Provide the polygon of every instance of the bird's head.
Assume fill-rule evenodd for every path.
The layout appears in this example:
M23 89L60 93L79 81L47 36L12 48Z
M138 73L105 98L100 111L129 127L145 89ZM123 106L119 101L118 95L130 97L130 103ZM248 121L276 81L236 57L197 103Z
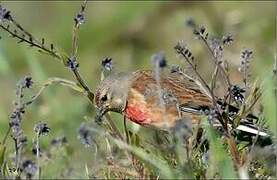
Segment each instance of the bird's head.
M96 107L96 118L95 116L96 121L100 122L102 118L102 117L106 112L111 111L120 113L125 110L127 96L131 82L131 74L127 73L120 73L118 74L113 74L104 79L97 88L95 94L94 102Z

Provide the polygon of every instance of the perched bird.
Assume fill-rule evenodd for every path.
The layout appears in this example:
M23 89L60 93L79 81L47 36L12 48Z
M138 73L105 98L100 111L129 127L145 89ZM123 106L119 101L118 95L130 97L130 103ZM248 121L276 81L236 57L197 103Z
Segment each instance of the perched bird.
M182 119L189 120L192 125L199 123L200 117L205 111L209 111L213 105L211 97L205 91L198 82L189 76L180 75L178 72L161 71L158 77L156 76L154 71L139 70L134 72L113 74L104 79L96 89L94 101L97 111L96 120L99 122L104 114L109 111L117 112L122 114L132 121L143 126L151 126L160 129L169 128L173 127L178 120ZM239 125L237 129L254 134L259 134L261 136L267 136L266 132L261 132L251 126ZM235 111L239 110L232 106Z

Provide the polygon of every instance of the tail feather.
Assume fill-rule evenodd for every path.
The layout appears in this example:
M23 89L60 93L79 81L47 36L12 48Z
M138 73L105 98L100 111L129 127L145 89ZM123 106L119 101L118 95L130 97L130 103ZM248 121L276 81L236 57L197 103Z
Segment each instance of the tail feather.
M248 114L246 118L241 120L239 126L235 129L241 131L251 136L255 136L256 135L264 137L269 137L269 135L266 131L266 129L258 127L257 126L254 122L254 121L258 121L258 117L257 117L252 114ZM199 106L189 103L187 104L183 104L179 106L180 111L190 113L199 114L206 114L210 111L210 107L206 106ZM233 116L237 114L239 110L240 109L234 106L230 105L228 106L229 110L230 116ZM221 109L225 109L227 105L220 101L218 101L218 104L223 108ZM214 122L216 123L213 123L213 126L218 127L222 125L218 122ZM231 126L231 124L227 124L229 125L230 128Z
M262 131L261 131L255 127L251 127L243 125L239 125L236 129L241 131L249 133L255 135L257 135L265 137L269 137L269 136L266 132Z

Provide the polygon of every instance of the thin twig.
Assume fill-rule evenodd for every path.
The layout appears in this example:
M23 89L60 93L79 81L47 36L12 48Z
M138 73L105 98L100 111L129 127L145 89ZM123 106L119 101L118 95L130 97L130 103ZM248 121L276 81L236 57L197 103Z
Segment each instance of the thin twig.
M40 179L40 155L39 140L39 133L36 133L36 151L37 165L37 178Z
M218 60L210 46L207 41L203 36L200 36L202 41L203 41L206 46L212 55L214 61L213 61L216 66L218 66L219 69L223 75L225 79L228 86L229 87L231 87L231 83L229 77L226 72L220 64Z
M75 69L74 71L73 69L73 72L77 81L79 82L81 86L86 92L86 94L91 103L93 104L94 100L94 95L90 89L87 85L83 78L81 76L78 70L79 69Z
M77 17L76 16L74 20L75 22L73 27L72 40L72 46L71 55L72 57L76 57L77 56L78 42L78 30L80 26L82 23L83 22L79 22L77 18L78 18L78 16L83 16L80 18L84 18L84 14L87 3L87 0L84 0L82 5L81 8L81 9L77 15Z
M78 90L76 91L80 92L77 88L79 87L76 83L65 79L55 77L53 78L49 78L42 86L38 91L30 100L25 102L24 105L27 106L33 103L42 93L46 88L53 84L58 83L63 84L63 85L71 87L73 89Z
M186 60L186 61L189 65L193 71L197 76L200 81L201 81L202 85L204 85L205 89L207 89L209 93L209 95L210 95L212 99L214 99L214 95L210 88L204 79L198 72L195 67L192 63L184 53L185 52L180 52L180 53Z
M176 46L175 48L179 51L177 53L181 54L185 59L186 61L192 69L193 71L197 76L200 81L203 87L204 84L204 88L208 91L209 95L211 98L213 105L218 112L220 112L219 106L218 108L217 100L214 94L214 93L204 79L198 72L196 68L187 56L183 51L181 45L180 47ZM223 118L221 114L222 113L219 113L219 120L223 127L224 127L224 123Z
M229 146L230 153L233 158L232 158L238 170L240 168L242 164L241 163L240 156L238 150L236 146L236 144L233 137L231 136L227 136L228 148Z
M18 137L13 136L13 138L15 145L15 164L16 170L18 173L19 168L20 156L21 147L23 146L20 147L18 143ZM23 106L22 104L23 90L22 85L20 82L18 89L17 88L16 101L16 108L19 109Z
M216 66L212 76L211 85L210 84L211 88L211 90L213 93L216 85L216 79L218 74L218 70L219 70L218 66Z
M240 165L239 159L239 154L237 148L234 143L232 136L230 136L230 133L228 127L228 117L226 118L223 117L222 113L220 113L220 109L217 105L217 100L216 102L214 94L213 89L215 87L211 87L211 89L209 90L212 96L213 104L216 109L218 112L218 119L222 125L228 142L228 146L231 151L231 154L233 158L233 160L236 165ZM230 89L232 85L230 81L229 77L224 69L220 64L221 63L213 51L208 42L206 36L207 38L207 33L205 37L202 34L204 33L197 33L206 46L211 54L212 54L214 64L215 64L217 68L215 70L215 79L218 69L219 69L225 80L228 86L228 89ZM214 86L213 84L211 85ZM228 109L227 112L229 111Z
M215 69L216 73L219 69L222 75L223 75L225 80L228 87L227 89L230 89L232 85L228 75L224 69L221 65L221 62L215 54L209 44L207 40L204 36L200 35L200 39L204 42L205 46L207 47L213 58L213 61L216 66L216 71ZM227 126L228 122L228 118L224 121L225 118L222 117L221 112L219 118L220 120L221 118L220 122L222 121L224 129L228 136L229 132ZM229 112L229 106L227 106L227 112ZM213 94L213 86L211 90L212 92ZM219 108L216 109L220 110L219 109ZM217 105L215 106L217 107ZM216 79L216 76L215 77Z
M235 127L236 126L238 126L240 122L240 119L242 119L246 117L250 112L253 107L261 97L262 95L262 94L258 88L256 86L252 91L249 97L240 109L238 113L237 112L237 116L234 120Z
M0 27L7 32L13 37L15 37L19 39L19 40L28 44L32 47L35 47L43 51L57 59L62 60L61 56L56 53L56 52L49 49L44 46L40 46L42 45L36 43L32 40L28 39L26 39L22 37L16 33L15 33L8 28L8 25L6 28L4 25L0 24Z
M123 142L124 138L121 134L120 132L111 118L109 114L110 113L106 113L104 116L108 121L114 131L119 138L120 138Z
M9 25L8 24L6 28L3 24L0 24L0 27L7 32L13 37L15 37L21 41L18 42L24 42L28 44L32 47L34 47L38 48L40 52L45 52L49 55L60 60L66 65L67 65L67 61L71 58L69 56L56 50L52 43L50 48L47 48L44 44L44 38L42 42L37 41L34 37L33 35L23 28L20 24L15 21L15 19L10 16L8 20L18 28L24 35L20 36L17 32L18 31L13 31L9 29ZM80 74L78 68L71 68L75 78L83 89L86 91L86 94L91 103L93 104L93 101L94 95ZM72 47L72 57L76 57L77 49L77 31L80 25L80 23L76 23L75 19L73 34ZM79 13L83 14L87 3L87 1L85 0ZM27 36L27 38L24 37Z
M84 0L83 5L82 3L81 9L77 15L74 20L75 21L74 23L72 37L72 43L71 58L77 59L78 41L78 32L80 25L84 22L81 22L77 19L80 14L81 18L84 18L84 14L87 3L87 0ZM79 72L78 68L73 68L70 70L72 70L75 76L75 77L82 87L83 87L87 94L87 96L93 105L93 101L94 95L90 89L87 84L81 76Z

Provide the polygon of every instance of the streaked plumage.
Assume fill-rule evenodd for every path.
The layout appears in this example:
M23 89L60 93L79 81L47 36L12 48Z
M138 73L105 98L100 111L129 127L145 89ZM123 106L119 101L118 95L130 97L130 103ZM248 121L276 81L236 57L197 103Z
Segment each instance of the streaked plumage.
M175 73L164 71L160 73L158 81L153 71L148 71L140 70L130 73L124 73L114 74L106 78L98 87L95 94L95 104L98 111L98 118L108 111L112 111L120 113L124 115L133 122L146 126L153 126L157 128L173 127L178 120L182 118L190 121L190 123L195 124L199 122L200 118L200 111L204 109L208 109L212 107L212 99L203 90L196 81L191 78ZM241 130L245 129L249 132L255 134L257 130L250 131L250 127L244 128L243 125L238 126ZM267 135L263 131L260 136Z

